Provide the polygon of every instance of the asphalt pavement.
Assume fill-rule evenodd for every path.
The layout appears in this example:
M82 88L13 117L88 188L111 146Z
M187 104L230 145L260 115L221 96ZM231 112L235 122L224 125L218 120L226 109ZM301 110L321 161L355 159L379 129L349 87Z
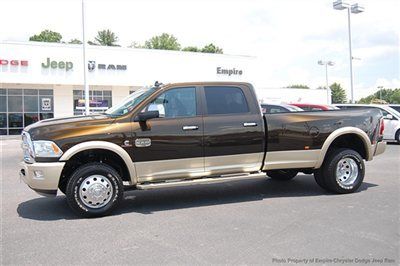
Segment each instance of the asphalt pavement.
M112 216L94 219L83 219L75 215L68 207L65 196L60 193L56 198L41 197L19 180L18 164L22 157L19 140L0 140L1 200L1 265L43 264L47 265L138 264L182 264L186 265L211 264L313 265L399 265L400 224L399 219L400 193L400 145L388 145L386 152L366 164L366 176L363 184L358 192L345 195L330 194L319 188L311 175L301 174L290 182L277 182L265 177L226 183L168 188L146 191L133 191L125 193L126 199Z

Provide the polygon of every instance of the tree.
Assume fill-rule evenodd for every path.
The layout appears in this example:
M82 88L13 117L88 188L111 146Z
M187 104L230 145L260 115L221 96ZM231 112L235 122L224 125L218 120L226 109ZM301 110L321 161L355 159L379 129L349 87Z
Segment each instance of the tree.
M400 88L393 89L389 89L381 88L376 92L366 97L362 98L357 102L360 103L364 103L366 104L378 102L383 102L395 104L399 104L400 102Z
M132 42L131 45L128 46L128 48L144 48L144 46L139 43L135 42Z
M72 44L82 44L82 40L81 42L79 39L73 38L75 39L72 39L67 43Z
M330 88L332 93L331 100L332 98L332 103L345 103L347 99L346 93L344 89L341 86L341 85L335 82L331 86L330 84Z
M306 85L300 84L293 84L295 85L290 85L285 88L293 88L304 89L308 89L310 88Z
M172 50L180 50L180 45L178 42L177 38L172 35L165 33L160 34L162 35L155 36L145 42L144 47L144 48L151 49Z
M195 52L200 52L200 49L198 47L194 46L190 46L183 48L182 51Z
M29 41L47 42L51 42L60 43L62 38L62 36L60 33L49 30L45 29L47 30L42 31L40 34L31 36L29 39Z
M207 45L202 48L201 51L203 53L210 53L223 54L223 50L219 47L211 43Z
M98 32L97 36L95 38L95 42L100 45L105 46L120 46L115 43L118 41L118 38L115 33L108 29L107 30L103 30L99 31Z

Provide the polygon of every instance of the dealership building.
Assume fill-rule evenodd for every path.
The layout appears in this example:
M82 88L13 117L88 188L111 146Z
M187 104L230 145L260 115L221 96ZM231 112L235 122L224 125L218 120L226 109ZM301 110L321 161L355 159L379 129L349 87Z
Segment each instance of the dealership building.
M96 46L88 46L86 56L88 64L83 64L82 45L29 42L0 42L0 135L11 135L20 134L22 129L26 126L42 119L84 114L84 88L83 83L84 75L83 67L88 67L87 81L90 89L90 112L101 112L117 103L134 91L141 87L150 85L157 81L164 83L191 81L241 81L250 82L255 79L260 80L257 76L257 57L219 54L213 54L173 51ZM272 95L274 100L281 101L276 92ZM271 94L264 91L258 94L265 95L264 100ZM294 95L286 89L286 94Z

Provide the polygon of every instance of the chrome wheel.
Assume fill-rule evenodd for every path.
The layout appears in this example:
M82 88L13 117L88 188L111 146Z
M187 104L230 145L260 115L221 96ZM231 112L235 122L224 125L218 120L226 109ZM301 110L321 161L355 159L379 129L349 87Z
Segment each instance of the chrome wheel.
M94 208L100 208L106 205L111 199L113 192L111 181L107 177L100 175L91 175L84 180L81 184L79 188L79 196L81 200L87 207Z
M340 186L345 187L347 187L353 185L357 179L357 178L359 174L359 170L358 165L354 159L350 158L342 158L338 163L336 169L336 180Z

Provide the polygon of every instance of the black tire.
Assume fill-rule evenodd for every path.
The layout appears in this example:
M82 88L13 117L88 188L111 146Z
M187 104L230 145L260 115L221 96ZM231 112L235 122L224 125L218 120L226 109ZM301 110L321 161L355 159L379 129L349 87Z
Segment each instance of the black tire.
M400 129L398 130L397 131L395 135L395 138L397 142L397 144L400 144Z
M59 185L59 190L64 194L66 194L67 185L67 181L63 180L65 181L61 181Z
M330 191L335 193L342 194L351 193L357 190L361 185L363 181L365 174L365 167L363 159L359 153L353 150L349 149L342 148L334 150L328 154L323 164L319 173L317 170L316 179L317 183L322 187ZM344 176L341 178L337 177L337 167L341 168ZM340 163L342 165L337 165Z
M267 171L267 175L273 179L276 180L285 181L293 179L298 173L298 171L297 170L289 169L286 169L282 170L271 170Z
M68 182L66 191L67 201L72 210L81 216L86 217L97 217L104 216L112 212L123 199L123 185L120 175L111 167L102 163L88 163L75 170ZM100 202L92 203L91 201L87 202L86 196L80 195L83 193L89 193L89 191L93 191L98 188L91 196L99 191L103 195L95 195ZM97 185L92 189L89 187L87 189L83 186L95 186L90 184L89 179L95 181ZM104 207L100 205L105 204ZM104 204L103 202L103 198L104 196ZM83 184L86 179L87 181Z
M319 186L325 190L329 190L325 182L324 177L322 171L322 170L320 167L319 169L315 169L313 175L314 173L314 177L316 182Z

